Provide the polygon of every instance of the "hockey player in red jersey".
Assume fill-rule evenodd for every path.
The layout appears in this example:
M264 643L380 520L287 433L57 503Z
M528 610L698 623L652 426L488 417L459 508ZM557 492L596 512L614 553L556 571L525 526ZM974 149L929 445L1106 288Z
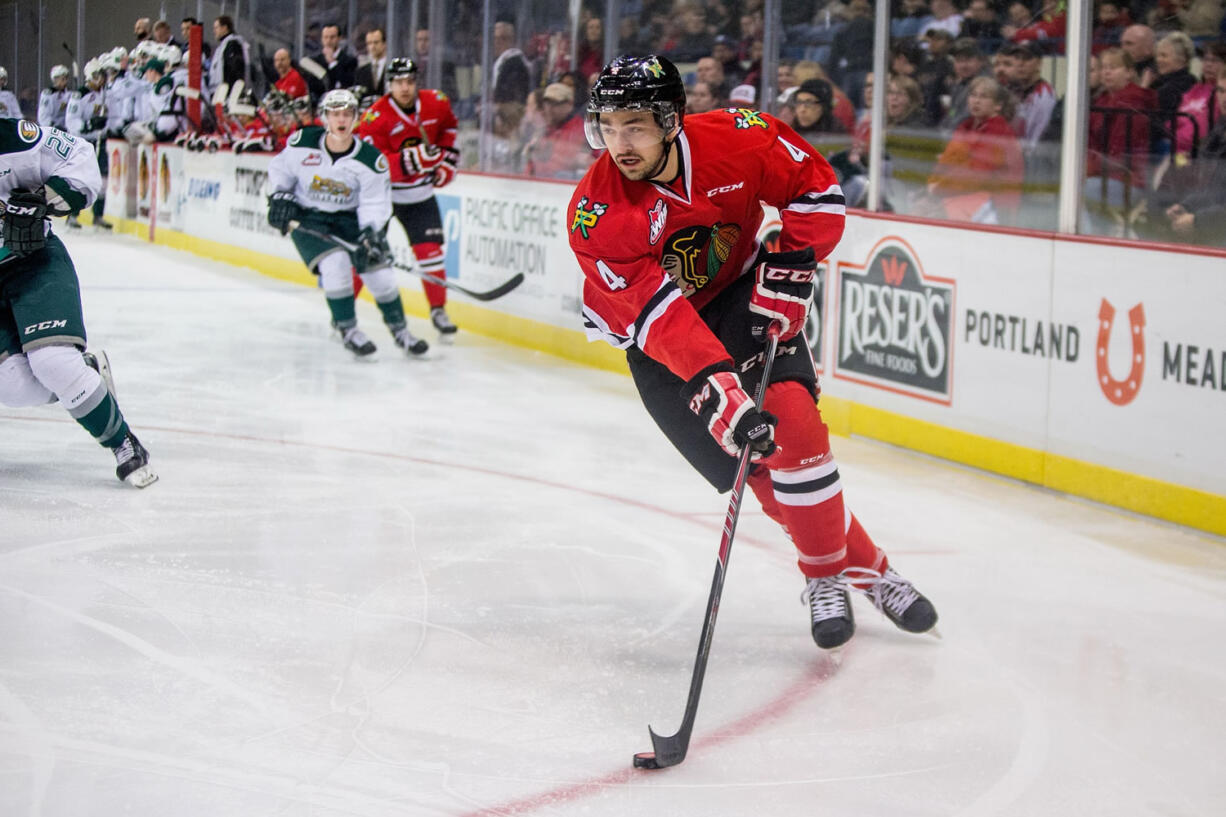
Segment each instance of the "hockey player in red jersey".
M897 626L912 633L930 630L938 619L933 605L896 571L845 505L827 428L816 405L818 379L801 330L813 300L816 259L824 259L839 242L844 226L844 199L831 167L800 136L772 116L739 107L684 117L684 88L676 67L663 57L618 57L604 69L592 90L585 128L592 148L608 148L579 184L571 202L570 244L585 274L582 317L589 337L626 349L631 373L648 412L686 459L721 492L732 488L739 451L749 444L756 461L748 481L767 514L783 527L796 547L815 642L824 649L842 646L855 632L849 590L861 591ZM781 326L779 351L760 413L750 397L758 382L766 330L773 321ZM778 253L765 252L755 239L763 217L761 201L779 208L783 224Z
M417 65L409 58L392 59L386 70L389 92L372 105L362 118L358 131L359 137L371 143L386 157L391 170L394 215L403 225L422 273L444 279L444 232L434 191L455 180L460 152L455 148L457 121L446 95L439 91L417 88ZM446 288L423 282L433 326L444 336L453 334L458 330L445 311Z

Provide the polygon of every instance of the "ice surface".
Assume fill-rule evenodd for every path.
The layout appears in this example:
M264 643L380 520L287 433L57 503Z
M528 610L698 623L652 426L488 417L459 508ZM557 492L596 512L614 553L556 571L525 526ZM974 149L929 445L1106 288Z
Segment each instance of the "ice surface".
M859 631L837 665L811 644L791 548L750 499L737 537L690 758L670 771L632 771L631 755L650 748L646 726L671 734L682 712L725 505L660 438L625 379L465 334L419 361L398 355L369 302L358 313L381 354L377 363L356 362L330 335L321 293L127 238L88 234L66 236L80 272L92 347L109 350L123 411L151 453L162 481L142 492L114 480L112 459L57 407L0 410L0 809L5 817L184 817L462 815L1198 815L1223 813L1226 745L1226 551L1222 541L862 440L834 439L848 498L869 531L940 609L942 640L900 633L859 598ZM434 342L424 319L412 328Z

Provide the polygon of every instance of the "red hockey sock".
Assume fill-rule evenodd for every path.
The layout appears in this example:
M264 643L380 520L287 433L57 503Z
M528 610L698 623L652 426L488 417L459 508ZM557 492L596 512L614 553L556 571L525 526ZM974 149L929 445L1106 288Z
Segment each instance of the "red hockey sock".
M783 524L798 551L798 566L806 577L830 576L840 572L848 565L847 525L838 470L830 453L828 432L810 392L799 382L772 383L767 392L763 407L778 418L775 438L781 450L772 458L769 474L772 495Z
M877 547L854 515L848 511L848 526L846 537L848 560L848 566L868 568L883 574L888 567L888 559L884 551Z
M441 244L430 242L415 244L412 248L421 272L432 277L445 279L444 259L443 248ZM430 307L432 308L444 306L446 301L446 288L423 282L423 289Z

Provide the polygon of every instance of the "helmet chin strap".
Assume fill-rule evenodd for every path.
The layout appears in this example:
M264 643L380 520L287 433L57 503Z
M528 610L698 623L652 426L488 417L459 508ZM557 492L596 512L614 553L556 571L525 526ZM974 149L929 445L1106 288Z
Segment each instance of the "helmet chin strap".
M670 140L666 134L664 141L665 149L660 159L655 167L653 167L652 171L646 178L650 180L655 180L658 175L663 172L667 165L670 155L672 147L676 140L676 134ZM675 132L679 134L680 129L678 127Z

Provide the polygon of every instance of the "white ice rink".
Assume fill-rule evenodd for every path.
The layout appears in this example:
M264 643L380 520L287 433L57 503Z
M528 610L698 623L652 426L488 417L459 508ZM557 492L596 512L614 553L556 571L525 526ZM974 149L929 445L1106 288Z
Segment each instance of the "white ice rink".
M857 598L858 633L837 664L811 643L791 547L750 499L737 537L690 758L679 768L634 772L631 755L650 748L647 725L671 734L682 712L726 502L685 466L646 417L628 380L466 334L417 362L396 355L372 305L362 301L358 313L381 351L377 363L356 362L330 337L321 293L124 237L68 235L82 280L91 346L109 350L121 405L162 479L143 493L114 480L112 459L57 407L0 410L0 817L385 817L415 815L843 815L859 816L1226 815L1226 548L1220 540L863 440L834 438L847 495L867 529L939 608L942 639L904 635Z

